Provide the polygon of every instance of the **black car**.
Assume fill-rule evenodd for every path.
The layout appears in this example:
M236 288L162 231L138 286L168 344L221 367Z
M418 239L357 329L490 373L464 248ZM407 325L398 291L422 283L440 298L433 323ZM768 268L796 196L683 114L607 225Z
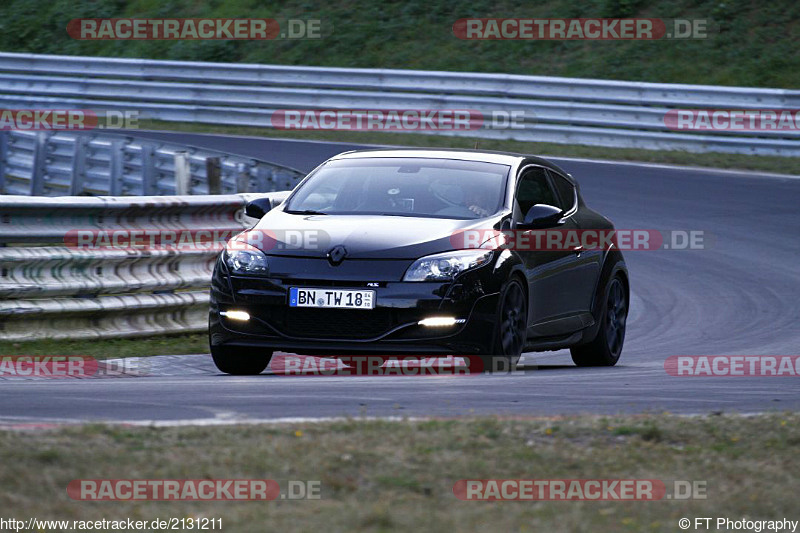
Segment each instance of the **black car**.
M373 150L342 153L314 170L274 209L267 198L248 203L246 213L261 219L253 229L229 241L214 268L210 308L210 349L218 369L229 374L258 374L266 368L274 351L320 356L416 354L427 356L460 355L514 364L523 352L570 348L574 362L581 366L615 365L622 351L629 298L628 273L621 253L610 238L601 245L564 245L563 236L614 232L612 222L586 206L574 178L555 165L538 157L480 151L432 150ZM537 233L547 242L548 231L561 244L554 246L530 245Z

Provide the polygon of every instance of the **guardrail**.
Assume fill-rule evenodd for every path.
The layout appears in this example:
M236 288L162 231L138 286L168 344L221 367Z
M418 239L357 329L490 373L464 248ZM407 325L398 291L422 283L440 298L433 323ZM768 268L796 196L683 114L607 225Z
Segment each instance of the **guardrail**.
M691 133L670 131L663 118L673 108L800 109L800 91L792 90L630 82L517 75L233 64L0 53L0 107L64 107L136 111L145 119L272 127L271 116L277 109L468 109L480 111L523 111L528 120L521 129L492 129L422 132L538 142L567 143L615 147L793 156L800 155L800 131L782 131Z
M232 235L256 222L243 214L243 207L248 199L267 196L277 205L288 195L288 191L274 193L201 196L167 196L54 198L21 196L0 196L0 340L11 341L47 338L66 339L128 337L167 333L200 332L207 328L208 292L213 264L224 239L214 240L214 235ZM203 242L212 246L169 244L156 247L138 246L132 237L127 246L81 246L71 236L79 230L106 234L138 232L162 235L186 233L195 236L204 229L211 237Z
M263 192L291 189L305 175L301 171L267 162L211 150L141 139L131 136L92 132L79 133L43 131L0 131L0 193L45 196L72 195L113 195L218 194L257 191Z

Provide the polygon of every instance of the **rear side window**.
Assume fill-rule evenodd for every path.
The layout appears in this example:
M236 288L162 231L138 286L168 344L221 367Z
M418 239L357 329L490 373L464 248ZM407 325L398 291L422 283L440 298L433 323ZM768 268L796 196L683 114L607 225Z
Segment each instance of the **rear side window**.
M574 206L575 200L575 189L572 183L563 177L555 173L551 172L552 181L557 191L560 200L558 207L566 211L570 210Z

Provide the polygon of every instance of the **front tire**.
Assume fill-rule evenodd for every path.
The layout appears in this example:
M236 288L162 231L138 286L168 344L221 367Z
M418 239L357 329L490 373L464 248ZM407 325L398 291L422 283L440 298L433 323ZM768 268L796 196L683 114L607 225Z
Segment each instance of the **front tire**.
M578 366L586 367L595 366L614 366L620 357L624 341L628 308L628 299L623 280L620 275L616 274L607 282L603 292L602 309L599 328L594 339L588 343L570 349L573 361Z
M508 372L513 371L522 353L527 337L527 300L521 283L516 279L512 279L506 284L501 292L498 305L498 313L493 334L493 353L482 356L484 371L491 372Z
M269 364L272 356L272 351L267 350L260 348L225 346L211 346L210 349L213 360L216 366L221 372L232 375L255 375L259 374L265 370Z

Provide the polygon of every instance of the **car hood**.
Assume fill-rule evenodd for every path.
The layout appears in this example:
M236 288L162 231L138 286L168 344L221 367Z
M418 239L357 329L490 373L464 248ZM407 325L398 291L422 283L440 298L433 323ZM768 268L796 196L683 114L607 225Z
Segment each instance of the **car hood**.
M468 229L492 229L499 221L499 217L479 220L461 220L391 216L357 215L299 215L286 213L278 208L266 214L253 229L248 232L247 241L271 256L279 255L301 257L326 257L329 250L338 245L345 246L348 259L414 259L427 255L461 248L457 234Z

